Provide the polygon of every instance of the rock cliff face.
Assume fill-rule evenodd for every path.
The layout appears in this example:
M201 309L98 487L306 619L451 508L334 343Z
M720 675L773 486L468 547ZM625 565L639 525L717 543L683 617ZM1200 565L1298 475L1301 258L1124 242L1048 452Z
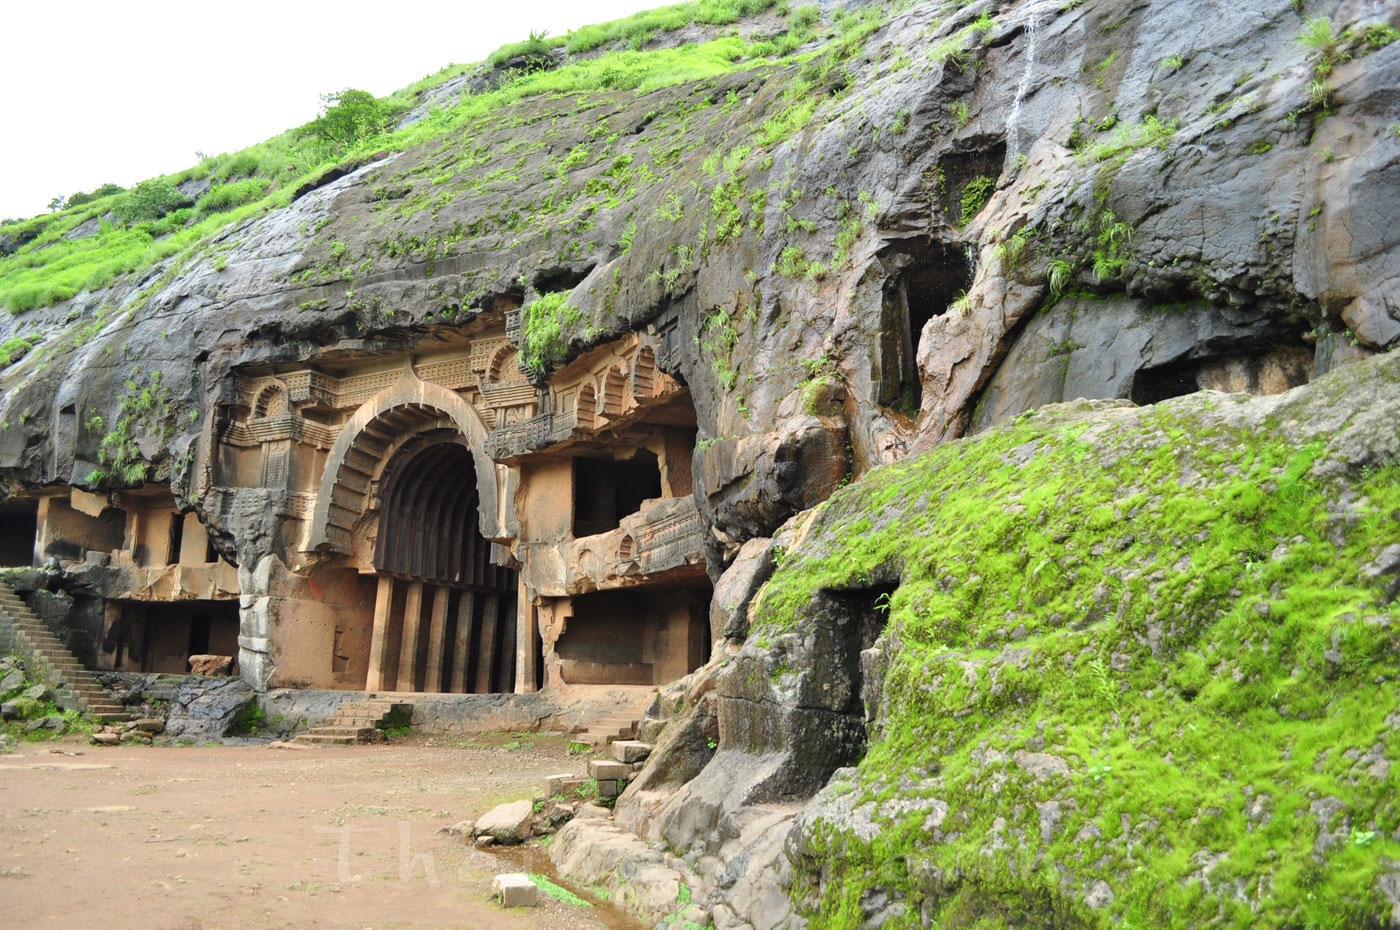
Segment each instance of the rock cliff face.
M822 6L724 26L656 36L640 52L533 57L519 82L487 67L419 93L402 129L303 184L287 202L67 300L0 318L0 343L33 346L0 372L0 474L12 495L47 487L167 483L224 555L249 569L289 545L268 502L218 492L213 461L238 372L428 350L524 305L513 341L535 381L633 331L659 340L658 367L688 389L699 433L690 469L714 588L715 659L669 697L672 720L650 767L619 805L618 820L681 854L720 926L813 926L1400 925L1394 598L1397 377L1393 356L1352 365L1400 344L1400 128L1400 13L1381 2L1266 3L980 0ZM0 236L4 275L20 275L67 246L31 231ZM129 475L113 475L102 449L119 422Z
M1122 400L1061 404L875 472L783 527L770 550L778 566L748 607L748 639L659 702L672 716L656 759L618 802L617 821L669 847L721 925L810 926L1394 926L1400 917L1394 844L1400 841L1394 763L1399 746L1400 433L1400 358L1390 354L1273 398L1202 393L1140 408ZM691 747L707 730L718 734L713 755L698 772ZM578 825L562 849L577 850L589 825Z

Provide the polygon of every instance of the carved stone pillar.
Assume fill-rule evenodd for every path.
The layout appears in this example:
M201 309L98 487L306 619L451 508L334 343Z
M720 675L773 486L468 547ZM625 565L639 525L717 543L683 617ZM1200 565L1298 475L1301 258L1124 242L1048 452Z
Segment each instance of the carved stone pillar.
M411 692L419 690L415 681L415 674L421 618L423 585L420 581L409 582L404 608L403 627L396 691Z
M446 632L446 623L450 594L450 589L445 586L434 586L430 625L426 671L423 687L424 692L441 692L446 690L442 680L443 662Z
M452 664L451 682L449 690L453 693L465 693L467 685L467 670L470 657L474 617L475 591L465 589L461 594L459 601L456 633Z
M375 604L366 685L368 691L382 690L385 686L384 679L388 634L393 598L393 577L381 574L378 579L378 585Z
M480 637L480 651L477 658L475 693L491 693L495 655L495 638L499 607L499 596L487 595L484 604L482 626Z

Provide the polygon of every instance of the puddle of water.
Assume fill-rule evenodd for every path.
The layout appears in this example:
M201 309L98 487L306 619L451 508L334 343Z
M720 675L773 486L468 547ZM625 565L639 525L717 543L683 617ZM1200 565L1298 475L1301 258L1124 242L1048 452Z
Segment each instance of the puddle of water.
M535 845L487 847L486 851L510 865L509 871L540 874L593 905L588 911L590 916L595 917L609 930L648 930L648 926L612 903L599 897L587 887L561 877L555 869L545 849Z

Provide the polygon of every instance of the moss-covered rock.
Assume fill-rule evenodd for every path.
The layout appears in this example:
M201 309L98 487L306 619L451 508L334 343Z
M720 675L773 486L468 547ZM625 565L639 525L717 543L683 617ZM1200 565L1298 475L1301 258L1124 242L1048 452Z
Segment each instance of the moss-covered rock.
M827 785L799 814L788 841L789 894L814 927L1394 927L1400 877L1400 686L1400 354L1339 371L1307 387L1268 399L1205 393L1143 409L1118 401L1058 405L912 460L879 469L783 530L788 548L752 611L750 638L720 677L720 753L656 818L656 832L683 853L710 849L702 834L746 802L792 799L815 773ZM869 718L867 747L845 732ZM822 713L843 723L834 729L810 725ZM707 798L716 811L691 827Z

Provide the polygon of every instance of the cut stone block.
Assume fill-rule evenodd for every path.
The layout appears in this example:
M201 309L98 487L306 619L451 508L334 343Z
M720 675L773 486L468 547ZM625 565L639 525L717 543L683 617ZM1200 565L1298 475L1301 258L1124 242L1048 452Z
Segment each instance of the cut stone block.
M566 784L571 781L576 781L578 777L570 773L563 773L546 776L546 789L545 793L547 797L553 797L561 794L567 789Z
M616 740L611 745L611 754L614 760L624 763L629 764L644 760L650 754L652 747L648 744L634 740Z
M631 773L631 766L621 762L595 759L589 761L589 773L591 777L600 781L604 780L627 779Z
M503 907L535 907L538 902L538 888L525 873L505 873L495 876L493 883L493 894L499 898Z
M600 779L598 782L598 794L600 798L609 798L618 796L621 792L624 782L613 779Z

